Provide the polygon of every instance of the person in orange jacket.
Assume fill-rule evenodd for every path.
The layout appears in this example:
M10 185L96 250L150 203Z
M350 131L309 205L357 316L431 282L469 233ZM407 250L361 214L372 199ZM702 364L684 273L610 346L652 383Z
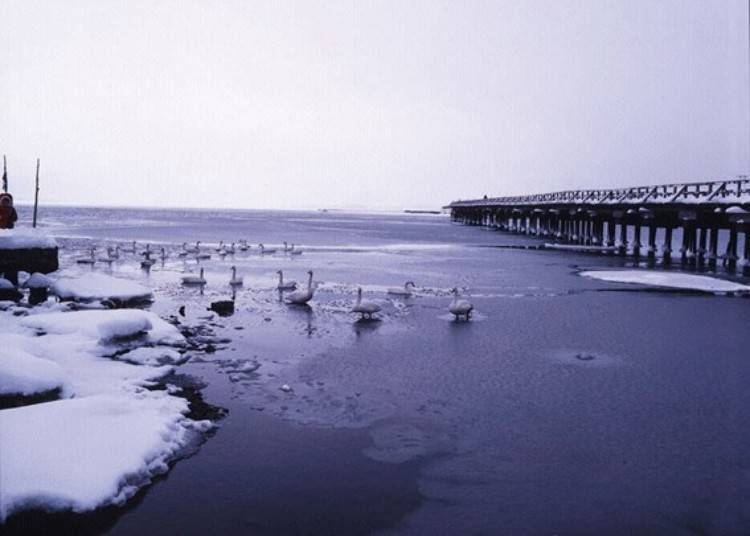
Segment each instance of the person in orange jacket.
M0 229L13 229L14 225L18 218L17 213L13 205L13 199L11 195L7 193L0 194Z

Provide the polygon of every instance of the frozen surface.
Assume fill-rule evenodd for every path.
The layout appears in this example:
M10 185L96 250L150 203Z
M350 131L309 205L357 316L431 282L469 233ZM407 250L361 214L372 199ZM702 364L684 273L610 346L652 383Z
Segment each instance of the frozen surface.
M150 301L153 296L151 291L145 287L135 282L99 273L93 272L76 277L62 277L55 282L52 288L52 292L62 299L86 301L108 299L115 299L123 302L142 301Z
M653 286L712 292L750 292L750 286L707 276L674 272L643 270L603 270L599 271L581 271L580 276L611 282L643 284Z
M47 236L41 232L31 229L23 228L17 229L6 229L0 230L0 250L40 248L48 249L57 247L56 241L51 237Z

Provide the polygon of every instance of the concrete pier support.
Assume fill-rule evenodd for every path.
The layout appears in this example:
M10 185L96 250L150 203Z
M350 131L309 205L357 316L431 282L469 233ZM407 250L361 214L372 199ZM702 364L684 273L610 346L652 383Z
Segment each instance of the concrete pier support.
M617 245L617 251L618 255L623 256L627 255L627 225L624 218L621 218L619 223L620 227L620 237L619 241Z
M632 251L635 258L640 258L641 240L641 224L640 220L636 220L634 227L634 238Z
M727 245L727 253L725 258L726 264L726 269L730 272L735 272L738 258L737 255L737 244L738 238L737 225L733 223L730 226L730 234L729 241Z
M709 240L708 263L708 268L711 270L715 270L717 265L718 253L718 243L719 231L718 227L714 224L711 228L709 234Z
M606 247L614 247L615 243L616 231L616 224L614 219L610 218L607 222L607 238Z
M650 224L648 230L648 239L647 258L650 260L654 260L656 256L656 242L657 228L656 224L653 220L649 222Z
M700 226L699 235L698 248L696 254L696 261L697 267L702 268L705 266L706 250L707 230L704 224Z
M662 250L662 258L663 264L667 266L671 264L672 247L673 227L671 223L668 223L665 228L665 235L664 244Z

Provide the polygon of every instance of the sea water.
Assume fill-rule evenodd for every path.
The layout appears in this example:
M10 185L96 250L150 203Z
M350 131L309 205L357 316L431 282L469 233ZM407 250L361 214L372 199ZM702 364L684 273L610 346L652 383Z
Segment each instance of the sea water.
M229 409L216 434L125 507L63 521L76 529L112 533L351 534L375 532L414 534L689 534L738 534L750 532L750 426L748 298L685 293L644 292L641 287L597 281L577 276L579 270L633 266L632 261L613 257L518 248L539 244L536 239L452 224L446 216L329 212L224 211L50 208L41 212L43 229L59 238L63 271L80 275L93 268L76 266L75 256L136 240L139 248L165 249L169 257L143 272L136 254L92 269L135 280L154 289L156 300L151 309L167 317L185 305L184 323L207 324L224 343L212 354L197 354L177 372L200 380L205 401ZM311 269L318 289L309 307L288 307L275 289L278 270L303 285ZM208 317L209 302L232 297L228 282L232 265L245 282L235 293L237 313L227 318ZM375 322L361 322L350 310L359 287L383 308ZM454 286L476 306L471 322L454 322L447 309ZM213 258L201 262L177 256L183 243L200 241ZM248 241L252 249L219 258L215 250L219 242ZM179 278L203 268L208 283L203 290L183 287ZM410 281L417 285L413 298L390 296L386 290ZM283 253L283 240L304 251L299 257ZM259 255L258 243L277 248L276 254Z

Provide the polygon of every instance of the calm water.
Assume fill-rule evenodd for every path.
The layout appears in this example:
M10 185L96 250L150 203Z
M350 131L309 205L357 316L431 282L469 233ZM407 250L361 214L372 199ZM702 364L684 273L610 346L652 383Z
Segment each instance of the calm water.
M183 460L128 507L71 522L79 532L142 533L351 534L375 532L413 534L749 534L750 528L750 410L747 314L750 302L744 298L636 291L633 287L587 280L576 275L577 269L622 266L622 259L481 246L532 244L534 240L450 224L446 217L328 213L159 211L98 209L46 209L42 215L47 230L61 238L66 271L83 271L70 262L89 246L147 240L174 253L181 242L247 241L272 245L293 241L304 249L303 256L259 256L256 251L203 262L209 283L204 294L180 287L179 277L199 265L173 256L144 274L132 255L111 266L113 274L138 280L156 289L155 311L170 315L186 304L189 322L199 322L209 301L228 297L229 266L236 265L246 284L237 295L238 314L214 323L215 334L232 340L216 353L198 356L179 371L203 379L205 400L230 410L217 433L193 456ZM278 269L300 282L309 268L321 284L310 309L288 308L273 290ZM446 314L450 287L463 287L479 312L472 323L455 324ZM380 322L358 323L349 311L358 285L384 306ZM410 299L388 298L385 288L415 281L418 295ZM292 394L278 390L282 384L293 386Z

